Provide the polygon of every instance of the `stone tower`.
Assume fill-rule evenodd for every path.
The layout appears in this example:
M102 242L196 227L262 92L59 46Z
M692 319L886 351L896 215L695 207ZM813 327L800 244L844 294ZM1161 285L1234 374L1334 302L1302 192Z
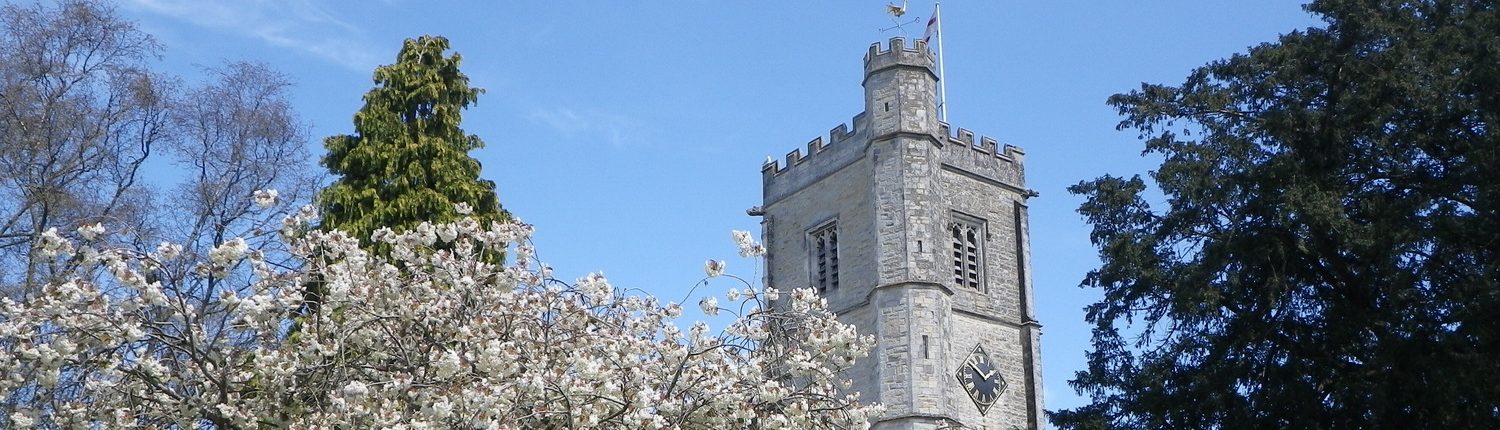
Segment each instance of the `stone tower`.
M827 141L817 138L808 143L806 154L796 150L786 155L785 166L771 160L764 167L763 235L768 248L766 284L785 290L807 286L820 290L840 319L877 338L877 346L849 374L864 400L882 402L889 409L873 426L877 429L933 429L949 421L974 429L1041 428L1043 420L1038 351L1039 326L1032 311L1026 200L1034 194L1024 186L1023 150L959 129L955 135L937 116L935 58L921 40L909 47L902 38L893 38L886 47L874 43L864 58L864 112L832 130Z

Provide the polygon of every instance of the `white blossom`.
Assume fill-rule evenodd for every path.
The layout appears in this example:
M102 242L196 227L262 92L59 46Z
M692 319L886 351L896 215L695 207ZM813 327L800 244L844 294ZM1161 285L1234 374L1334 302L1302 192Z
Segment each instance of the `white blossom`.
M174 244L167 242L160 242L156 249L156 257L161 260L165 261L169 260L173 260L180 256L183 250L181 245Z
M59 254L67 254L73 252L73 247L71 242L61 236L57 231L55 227L43 231L39 236L38 243L38 251L45 257L53 257Z
M364 397L369 391L367 385L360 381L349 381L342 389L343 396L354 398Z
M388 227L381 227L372 232L371 239L372 242L385 243L389 244L396 242L398 235Z
M238 260L244 257L248 248L247 243L241 238L236 237L219 245L219 246L210 251L209 258L214 265L225 265Z
M277 203L279 194L277 190L273 189L261 189L263 190L258 190L253 193L253 200L256 206L263 209L273 206Z
M41 233L37 247L69 262L45 292L19 301L1 298L0 349L0 396L46 396L47 414L17 406L0 424L18 428L47 427L112 428L154 425L189 428L220 419L285 428L864 428L882 409L838 388L848 386L841 372L870 350L872 339L837 321L814 290L792 290L787 306L769 300L778 290L747 285L729 290L728 303L710 293L697 302L707 316L719 314L722 306L742 312L719 333L704 323L680 325L682 306L613 287L601 273L590 273L570 285L553 279L548 265L535 260L529 224L465 222L421 225L414 233L378 229L370 238L390 251L372 255L346 234L305 229L317 215L308 208L284 220L280 245L233 238L199 255L164 242L150 256L98 248L92 240L75 246L53 231ZM141 274L178 258L186 266L206 269L148 280ZM315 309L306 306L302 291L315 281L326 293ZM301 265L275 266L271 249L282 249ZM247 256L256 269L241 276L223 276ZM704 269L712 276L723 276L724 262L711 259ZM326 399L288 410L285 399ZM507 251L507 265L497 267L490 255ZM439 246L440 241L474 246Z
M22 409L24 410L18 410L9 415L10 422L16 428L29 428L35 425L35 419L30 411Z
M80 237L88 241L92 241L97 239L106 231L102 223L97 222L92 224L80 226L76 230Z
M704 269L707 276L710 277L717 277L723 275L725 269L727 264L724 260L715 260L711 259L705 261Z
M451 242L457 238L458 234L458 229L456 225L452 224L444 224L436 227L437 236L440 241L444 243Z
M712 316L717 315L719 311L718 302L715 297L710 296L700 299L699 306L706 315Z
M458 372L461 365L459 358L453 351L447 351L441 355L439 359L435 360L434 365L435 375L439 378L445 378L450 377Z
M757 257L765 254L766 248L761 244L754 240L750 232L738 230L734 230L731 235L739 248L739 255L743 257Z

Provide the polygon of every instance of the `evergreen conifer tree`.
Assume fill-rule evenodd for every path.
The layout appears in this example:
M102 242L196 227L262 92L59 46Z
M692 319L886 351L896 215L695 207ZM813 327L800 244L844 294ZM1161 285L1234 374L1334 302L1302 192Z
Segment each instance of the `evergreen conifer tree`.
M372 249L371 233L385 226L399 232L411 229L426 221L435 223L455 220L465 216L457 212L454 204L465 203L472 207L471 215L484 224L510 218L497 201L494 182L479 178L481 164L467 153L484 145L477 136L466 134L460 127L463 109L476 102L482 89L470 87L468 78L459 70L460 54L444 55L449 49L448 39L438 36L426 36L406 40L394 64L378 67L373 76L376 86L364 95L365 105L354 116L355 134L332 136L324 140L328 153L320 162L339 178L317 197L324 229L345 231Z
M1300 30L1195 70L1181 86L1150 84L1108 100L1125 117L1119 127L1137 130L1161 163L1148 178L1105 176L1069 188L1087 199L1079 210L1092 225L1101 265L1087 275L1082 285L1102 290L1102 299L1086 308L1094 339L1087 366L1071 382L1092 404L1052 413L1052 423L1062 429L1489 429L1500 428L1500 212L1500 10L1494 1L1392 0L1316 0L1305 8L1321 17L1327 26Z

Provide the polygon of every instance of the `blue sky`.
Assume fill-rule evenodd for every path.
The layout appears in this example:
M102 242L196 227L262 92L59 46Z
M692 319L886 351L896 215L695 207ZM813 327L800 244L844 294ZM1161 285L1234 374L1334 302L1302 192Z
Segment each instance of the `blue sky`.
M263 61L295 81L294 104L312 128L311 152L322 154L321 137L352 132L351 119L377 65L391 63L403 39L426 34L448 36L474 86L487 89L462 125L489 145L471 154L484 164L483 177L497 181L502 204L524 220L537 225L540 256L568 278L602 270L615 284L678 301L701 277L705 258L728 258L730 272L758 278L755 261L736 259L730 229L756 230L759 221L743 211L760 203L760 166L767 156L781 157L862 111L861 59L869 44L897 35L881 1L532 1L476 2L284 0L280 1L121 0L118 11L167 46L160 65L190 81L202 78L201 68L232 60ZM1110 95L1151 83L1179 84L1192 68L1319 22L1292 1L950 1L943 4L949 123L1027 150L1028 185L1042 194L1030 202L1036 311L1044 326L1042 362L1047 409L1074 407L1085 402L1065 384L1082 365L1089 338L1081 309L1098 296L1076 285L1097 261L1085 225L1074 210L1082 200L1066 193L1065 186L1100 175L1144 173L1151 168L1133 131L1114 131L1119 118L1103 101ZM908 17L930 15L932 3L913 2ZM906 36L919 37L923 26L910 23ZM720 293L731 285L716 281L707 292Z

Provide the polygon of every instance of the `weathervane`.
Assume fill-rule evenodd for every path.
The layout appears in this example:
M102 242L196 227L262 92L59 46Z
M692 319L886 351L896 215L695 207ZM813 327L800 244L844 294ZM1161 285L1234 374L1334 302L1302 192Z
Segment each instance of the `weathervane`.
M927 22L923 36L920 40L932 47L935 35L936 57L938 63L939 89L939 120L947 121L946 89L947 77L944 69L943 46L942 41L944 37L941 27L941 14L940 9L941 5L940 1L934 3L933 13ZM905 33L903 26L909 24L917 22L919 18L915 17L908 21L902 22L901 18L907 13L908 0L902 0L900 6L893 2L887 4L886 12L891 15L894 25L879 31L898 30L904 37ZM891 49L898 49L894 45Z
M915 17L909 21L903 22L899 19L907 12L907 0L903 0L900 5L893 3L888 3L886 11L892 16L892 21L894 25L886 28L880 29L882 33L893 29L900 31L903 35L905 34L903 26L909 24L917 22L919 19Z

